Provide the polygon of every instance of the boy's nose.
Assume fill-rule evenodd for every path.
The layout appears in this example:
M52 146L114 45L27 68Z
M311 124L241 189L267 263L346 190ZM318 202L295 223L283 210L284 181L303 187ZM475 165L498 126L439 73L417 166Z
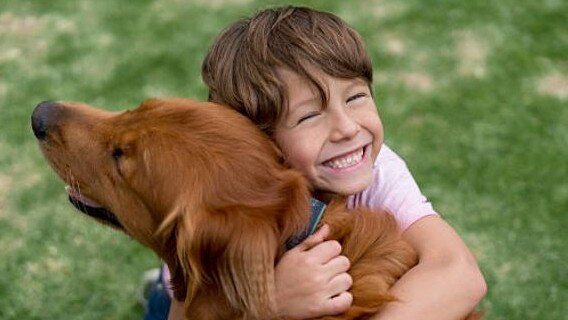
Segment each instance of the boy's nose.
M357 134L361 128L360 124L351 116L346 112L346 111L343 110L334 112L332 119L332 130L330 138L333 141L338 141L351 138L357 135Z

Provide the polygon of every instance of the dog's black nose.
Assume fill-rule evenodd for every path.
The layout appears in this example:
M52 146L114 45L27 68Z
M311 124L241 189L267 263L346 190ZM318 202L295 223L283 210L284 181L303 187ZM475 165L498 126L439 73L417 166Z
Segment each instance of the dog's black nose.
M35 108L32 114L31 119L32 129L36 138L43 141L46 137L49 129L53 124L55 120L58 108L58 104L53 101L45 101L38 104Z

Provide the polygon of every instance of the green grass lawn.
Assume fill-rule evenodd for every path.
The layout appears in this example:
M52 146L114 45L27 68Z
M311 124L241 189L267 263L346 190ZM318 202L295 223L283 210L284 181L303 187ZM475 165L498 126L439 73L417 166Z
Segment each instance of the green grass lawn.
M489 310L488 319L568 319L568 111L568 2L560 0L438 1L407 0L327 1L293 1L333 12L350 22L365 38L375 66L374 89L388 144L405 158L418 183L440 213L456 228L478 258L490 289L483 305ZM135 242L76 213L67 202L62 185L41 156L30 129L29 118L34 105L43 100L75 100L116 109L131 108L147 97L184 96L205 99L205 89L200 79L200 63L213 37L232 21L269 5L270 1L223 0L109 1L37 1L3 0L0 4L0 319L141 319L142 309L136 304L136 293L143 271L159 265L158 258Z

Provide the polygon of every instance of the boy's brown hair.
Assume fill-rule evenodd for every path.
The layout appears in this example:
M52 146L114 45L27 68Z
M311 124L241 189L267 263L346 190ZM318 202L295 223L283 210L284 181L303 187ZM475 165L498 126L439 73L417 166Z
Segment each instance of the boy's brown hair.
M278 68L286 68L306 78L318 90L324 107L327 101L327 89L317 79L314 70L319 70L331 76L341 78L362 78L370 85L372 81L372 65L360 35L338 17L332 14L303 7L292 7L288 6L263 10L248 19L239 20L223 31L213 43L202 65L202 76L205 83L209 88L209 100L215 102L229 105L252 120L267 134L271 135L275 126L287 110L287 90L278 73Z

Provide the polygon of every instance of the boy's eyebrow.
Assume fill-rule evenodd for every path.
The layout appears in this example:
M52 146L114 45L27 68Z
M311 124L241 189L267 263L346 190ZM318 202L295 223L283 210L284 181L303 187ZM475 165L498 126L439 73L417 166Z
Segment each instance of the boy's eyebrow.
M353 89L354 87L363 86L368 87L368 85L366 81L362 79L358 78L354 78L352 82L345 88L346 91L349 90Z
M294 109L289 111L292 113L297 109L306 105L311 104L315 102L317 102L321 99L318 96L314 95L312 96L311 96L299 101L300 102L295 102L290 104L290 109Z

